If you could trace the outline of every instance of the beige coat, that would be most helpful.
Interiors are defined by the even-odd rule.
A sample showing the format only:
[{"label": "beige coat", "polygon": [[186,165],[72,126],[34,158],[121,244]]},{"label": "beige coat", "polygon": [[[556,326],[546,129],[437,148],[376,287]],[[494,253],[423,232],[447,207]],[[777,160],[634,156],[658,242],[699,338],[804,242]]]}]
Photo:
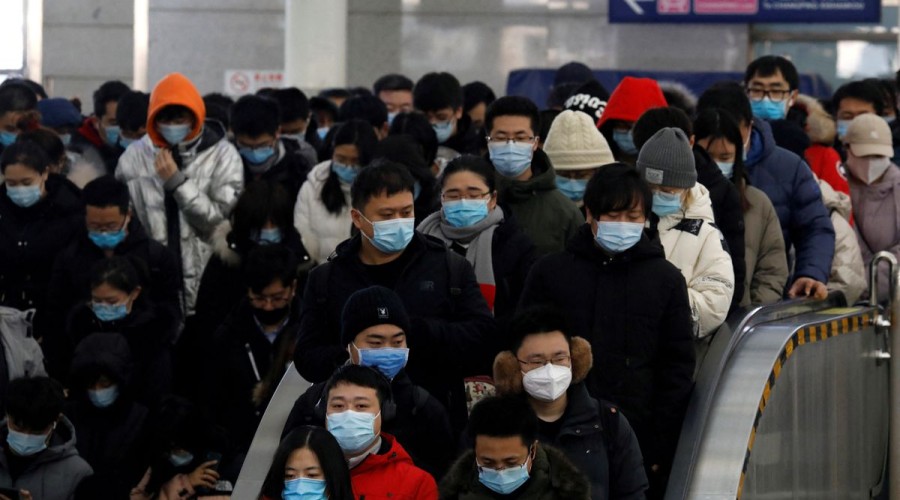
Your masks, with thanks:
[{"label": "beige coat", "polygon": [[849,304],[854,304],[867,289],[866,269],[855,231],[848,222],[851,214],[851,201],[849,196],[843,193],[836,192],[827,182],[817,179],[822,194],[823,202],[830,213],[836,234],[835,251],[828,286],[829,291],[837,290],[843,292]]},{"label": "beige coat", "polygon": [[781,300],[788,278],[789,273],[785,245],[778,217],[770,200],[761,190],[751,186],[746,186],[746,195],[750,208],[744,213],[745,225],[745,255],[746,269],[745,292],[740,306],[747,306],[754,304],[770,304]]}]

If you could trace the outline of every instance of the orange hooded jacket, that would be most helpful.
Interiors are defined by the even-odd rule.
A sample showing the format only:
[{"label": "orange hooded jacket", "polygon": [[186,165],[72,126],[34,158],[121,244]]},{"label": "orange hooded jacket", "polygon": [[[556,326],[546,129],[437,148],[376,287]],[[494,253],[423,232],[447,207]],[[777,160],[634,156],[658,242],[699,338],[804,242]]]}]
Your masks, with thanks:
[{"label": "orange hooded jacket", "polygon": [[154,144],[160,147],[169,147],[168,142],[157,132],[155,120],[158,113],[166,106],[175,105],[185,106],[193,112],[196,118],[193,129],[189,133],[185,140],[191,140],[197,137],[201,132],[206,115],[205,105],[201,96],[191,81],[181,73],[170,73],[157,83],[151,94],[146,127],[148,133]]}]

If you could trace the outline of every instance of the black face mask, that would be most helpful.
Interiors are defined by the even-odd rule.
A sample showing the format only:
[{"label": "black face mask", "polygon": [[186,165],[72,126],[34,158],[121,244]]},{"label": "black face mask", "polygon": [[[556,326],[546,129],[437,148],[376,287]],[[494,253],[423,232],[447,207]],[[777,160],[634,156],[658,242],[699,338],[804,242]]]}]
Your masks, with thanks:
[{"label": "black face mask", "polygon": [[266,310],[255,308],[253,309],[253,313],[256,319],[263,325],[268,326],[272,326],[280,324],[288,315],[290,310],[290,305],[283,306],[285,307],[270,310]]}]

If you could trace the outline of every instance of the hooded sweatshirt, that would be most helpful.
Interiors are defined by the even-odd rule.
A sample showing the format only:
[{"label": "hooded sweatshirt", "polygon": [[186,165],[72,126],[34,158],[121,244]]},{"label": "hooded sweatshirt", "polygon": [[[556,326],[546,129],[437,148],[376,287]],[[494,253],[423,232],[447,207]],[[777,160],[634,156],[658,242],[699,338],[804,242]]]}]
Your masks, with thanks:
[{"label": "hooded sweatshirt", "polygon": [[836,125],[832,116],[828,114],[817,100],[809,96],[799,94],[795,106],[805,107],[807,114],[805,133],[810,137],[811,145],[804,151],[804,157],[816,177],[826,182],[837,191],[849,195],[849,186],[846,178],[841,171],[841,156],[832,146],[836,137]]},{"label": "hooded sweatshirt", "polygon": [[648,109],[668,106],[657,81],[647,78],[625,77],[616,88],[610,98],[608,103],[599,120],[597,126],[607,140],[613,153],[617,160],[633,164],[636,158],[631,155],[624,153],[614,139],[613,128],[613,122],[618,121],[634,123]]},{"label": "hooded sweatshirt", "polygon": [[350,470],[353,490],[355,495],[360,498],[392,498],[398,500],[433,500],[438,498],[436,482],[429,474],[415,466],[407,452],[393,436],[382,433],[382,444],[379,452],[370,455],[358,465]]}]

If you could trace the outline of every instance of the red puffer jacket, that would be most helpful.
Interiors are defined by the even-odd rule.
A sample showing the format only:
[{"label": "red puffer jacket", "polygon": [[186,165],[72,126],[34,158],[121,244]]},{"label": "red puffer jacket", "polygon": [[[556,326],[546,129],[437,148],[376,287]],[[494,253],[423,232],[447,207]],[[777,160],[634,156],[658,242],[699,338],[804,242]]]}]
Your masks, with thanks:
[{"label": "red puffer jacket", "polygon": [[384,499],[399,500],[438,500],[438,490],[434,478],[424,471],[416,467],[408,454],[393,436],[382,433],[383,442],[380,450],[388,450],[383,453],[370,455],[360,464],[351,470],[351,480],[355,496],[361,500],[380,500]]}]

